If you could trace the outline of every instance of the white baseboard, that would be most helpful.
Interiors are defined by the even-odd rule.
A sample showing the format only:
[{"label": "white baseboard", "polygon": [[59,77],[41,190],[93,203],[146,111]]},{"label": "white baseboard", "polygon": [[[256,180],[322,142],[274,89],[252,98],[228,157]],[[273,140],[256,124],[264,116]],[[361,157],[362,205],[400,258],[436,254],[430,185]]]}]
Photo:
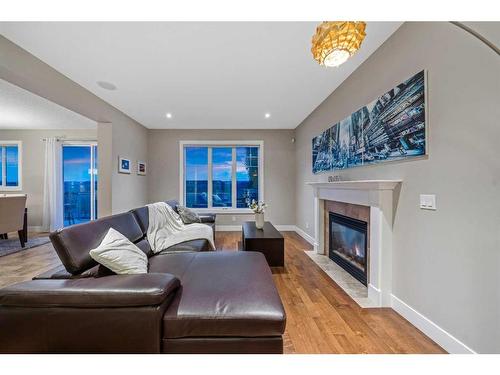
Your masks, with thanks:
[{"label": "white baseboard", "polygon": [[242,230],[242,226],[240,225],[216,225],[216,231],[240,231]]},{"label": "white baseboard", "polygon": [[375,305],[380,307],[382,306],[381,297],[381,293],[380,289],[376,288],[376,287],[369,283],[368,286],[368,297]]},{"label": "white baseboard", "polygon": [[[243,226],[239,225],[216,225],[216,231],[241,231]],[[274,225],[277,230],[282,231],[296,231],[296,226],[294,225]]]},{"label": "white baseboard", "polygon": [[276,229],[280,231],[290,231],[295,232],[296,230],[296,226],[294,225],[275,225]]},{"label": "white baseboard", "polygon": [[314,246],[316,246],[317,245],[314,238],[297,226],[295,226],[295,232],[301,236],[303,238],[309,243]]},{"label": "white baseboard", "polygon": [[[295,225],[282,224],[274,225],[277,230],[282,231],[291,231],[295,232],[299,235],[309,243],[315,246],[315,241],[313,237],[309,235],[304,231]],[[216,225],[216,231],[241,231],[242,227],[241,225]]]},{"label": "white baseboard", "polygon": [[407,320],[448,352],[452,354],[476,354],[476,352],[426,317],[404,302],[395,296],[391,294],[392,308]]},{"label": "white baseboard", "polygon": [[41,226],[28,226],[28,231],[31,232],[43,232],[43,227]]}]

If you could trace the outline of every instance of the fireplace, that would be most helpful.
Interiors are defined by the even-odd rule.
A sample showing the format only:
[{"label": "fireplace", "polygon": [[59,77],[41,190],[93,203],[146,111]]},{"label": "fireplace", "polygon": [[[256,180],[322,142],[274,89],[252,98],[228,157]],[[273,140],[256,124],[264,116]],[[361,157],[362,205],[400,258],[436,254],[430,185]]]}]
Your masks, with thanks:
[{"label": "fireplace", "polygon": [[329,211],[329,257],[335,262],[363,284],[367,286],[367,233],[368,227],[367,222]]}]

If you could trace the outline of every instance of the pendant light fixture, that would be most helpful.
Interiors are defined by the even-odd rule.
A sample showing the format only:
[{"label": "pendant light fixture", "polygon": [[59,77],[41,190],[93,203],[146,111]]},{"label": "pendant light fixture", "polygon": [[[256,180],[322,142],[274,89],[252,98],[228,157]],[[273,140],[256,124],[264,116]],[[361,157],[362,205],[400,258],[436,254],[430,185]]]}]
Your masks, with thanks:
[{"label": "pendant light fixture", "polygon": [[366,26],[366,22],[344,21],[325,21],[318,26],[315,34],[312,39],[312,46],[311,51],[315,60],[321,65],[329,67],[336,67],[347,61],[360,47],[366,35],[365,30]]}]

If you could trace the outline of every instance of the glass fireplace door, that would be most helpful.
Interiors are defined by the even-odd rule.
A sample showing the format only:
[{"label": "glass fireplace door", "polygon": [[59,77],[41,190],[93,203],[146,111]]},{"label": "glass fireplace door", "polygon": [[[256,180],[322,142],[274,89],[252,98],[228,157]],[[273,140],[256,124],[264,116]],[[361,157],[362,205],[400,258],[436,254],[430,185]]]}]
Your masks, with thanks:
[{"label": "glass fireplace door", "polygon": [[368,230],[367,222],[335,213],[329,211],[329,257],[348,272],[355,278],[366,286],[367,284],[367,240],[367,228]]}]

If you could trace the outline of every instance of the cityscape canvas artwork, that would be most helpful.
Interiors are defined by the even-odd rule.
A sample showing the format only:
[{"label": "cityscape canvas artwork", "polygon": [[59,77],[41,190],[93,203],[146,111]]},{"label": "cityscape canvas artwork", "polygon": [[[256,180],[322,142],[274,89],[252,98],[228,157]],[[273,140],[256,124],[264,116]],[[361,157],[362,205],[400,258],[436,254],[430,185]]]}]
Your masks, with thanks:
[{"label": "cityscape canvas artwork", "polygon": [[426,155],[425,90],[425,71],[421,71],[410,78],[334,125],[312,140],[312,165],[313,173],[317,173],[415,157]]}]

